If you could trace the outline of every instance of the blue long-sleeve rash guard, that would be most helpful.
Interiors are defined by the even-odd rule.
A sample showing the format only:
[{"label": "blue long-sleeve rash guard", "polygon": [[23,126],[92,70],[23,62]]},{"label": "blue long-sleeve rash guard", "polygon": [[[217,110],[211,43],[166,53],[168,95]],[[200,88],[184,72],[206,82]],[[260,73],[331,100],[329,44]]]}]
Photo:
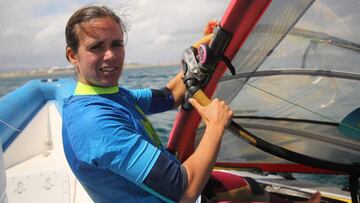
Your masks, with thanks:
[{"label": "blue long-sleeve rash guard", "polygon": [[181,166],[180,162],[163,148],[155,132],[145,114],[165,111],[173,108],[174,100],[169,91],[145,89],[137,90],[130,90],[122,88],[104,88],[92,87],[79,82],[74,95],[65,100],[63,108],[63,139],[65,155],[73,172],[90,196],[96,202],[174,202],[179,201],[185,189],[187,182],[186,170]]}]

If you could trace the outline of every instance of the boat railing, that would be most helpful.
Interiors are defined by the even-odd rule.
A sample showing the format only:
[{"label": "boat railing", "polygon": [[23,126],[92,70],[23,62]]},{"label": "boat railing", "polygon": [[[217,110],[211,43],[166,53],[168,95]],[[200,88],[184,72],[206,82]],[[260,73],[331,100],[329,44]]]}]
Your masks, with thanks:
[{"label": "boat railing", "polygon": [[32,80],[31,80],[19,88],[8,94],[0,99],[0,138],[3,150],[5,151],[12,142],[22,131],[38,111],[45,105],[47,101],[54,100],[61,115],[61,110],[63,103],[63,99],[71,95],[75,87],[75,80],[67,78],[65,79]]}]

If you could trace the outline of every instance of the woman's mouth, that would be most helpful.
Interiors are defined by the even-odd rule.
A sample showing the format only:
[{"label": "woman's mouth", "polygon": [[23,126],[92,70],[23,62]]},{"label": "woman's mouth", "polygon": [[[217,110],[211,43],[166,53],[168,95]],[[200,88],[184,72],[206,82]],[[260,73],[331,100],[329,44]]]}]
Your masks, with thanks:
[{"label": "woman's mouth", "polygon": [[115,67],[104,67],[100,68],[100,71],[107,73],[113,72],[114,71],[118,68]]}]

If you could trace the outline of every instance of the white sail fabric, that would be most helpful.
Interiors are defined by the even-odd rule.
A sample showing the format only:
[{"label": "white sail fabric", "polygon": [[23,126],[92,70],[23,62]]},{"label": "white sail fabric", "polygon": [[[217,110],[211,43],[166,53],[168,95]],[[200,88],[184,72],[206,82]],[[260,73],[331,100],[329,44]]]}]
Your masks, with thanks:
[{"label": "white sail fabric", "polygon": [[[235,113],[235,121],[261,138],[285,148],[316,158],[349,164],[360,162],[360,137],[351,137],[339,130],[339,126],[348,114],[360,107],[360,44],[359,34],[360,30],[360,1],[350,0],[340,4],[336,0],[314,1],[288,1],[274,0],[233,60],[237,75],[233,76],[227,73],[221,79],[213,97],[224,99],[230,104]],[[256,149],[227,132],[222,143],[218,162],[287,162]]]}]

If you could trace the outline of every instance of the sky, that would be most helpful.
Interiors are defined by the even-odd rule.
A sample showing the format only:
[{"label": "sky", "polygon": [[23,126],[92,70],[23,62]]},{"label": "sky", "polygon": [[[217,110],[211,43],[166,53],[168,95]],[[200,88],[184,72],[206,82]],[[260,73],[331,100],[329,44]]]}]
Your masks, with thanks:
[{"label": "sky", "polygon": [[0,70],[20,68],[43,68],[57,66],[64,67],[70,65],[65,58],[65,40],[64,31],[67,20],[79,7],[89,4],[106,5],[113,9],[117,14],[123,17],[129,26],[127,37],[125,62],[130,63],[144,63],[148,64],[175,63],[179,61],[184,49],[188,47],[194,42],[201,38],[203,29],[207,22],[212,19],[220,19],[230,1],[208,0],[132,0],[125,1],[119,0],[94,1],[76,0],[13,0],[9,1],[1,0],[0,5]]}]

